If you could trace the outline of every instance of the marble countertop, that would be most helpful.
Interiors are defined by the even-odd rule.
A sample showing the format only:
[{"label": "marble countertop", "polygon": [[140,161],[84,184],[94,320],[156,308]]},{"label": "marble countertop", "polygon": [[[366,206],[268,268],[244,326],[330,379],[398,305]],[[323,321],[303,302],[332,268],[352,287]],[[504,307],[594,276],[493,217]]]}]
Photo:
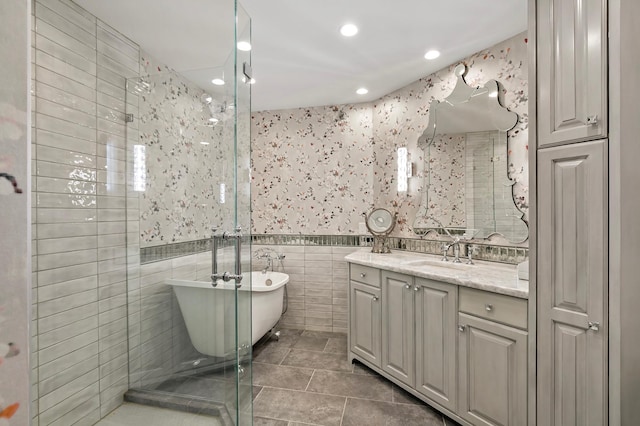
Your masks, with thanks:
[{"label": "marble countertop", "polygon": [[346,256],[344,260],[348,262],[411,275],[440,281],[521,298],[528,299],[529,282],[517,279],[517,265],[512,265],[482,261],[474,261],[474,265],[468,265],[464,263],[442,262],[440,256],[427,255],[409,252],[394,251],[388,254],[380,254],[372,253],[370,249],[364,248]]}]

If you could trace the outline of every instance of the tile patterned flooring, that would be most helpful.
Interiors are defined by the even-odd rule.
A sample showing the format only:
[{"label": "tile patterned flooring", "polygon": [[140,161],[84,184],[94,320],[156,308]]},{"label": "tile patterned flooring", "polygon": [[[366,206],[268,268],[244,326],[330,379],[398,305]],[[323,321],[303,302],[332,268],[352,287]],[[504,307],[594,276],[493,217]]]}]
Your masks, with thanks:
[{"label": "tile patterned flooring", "polygon": [[253,364],[253,385],[261,388],[254,400],[254,426],[291,426],[312,425],[333,426],[452,426],[457,424],[358,362],[352,364],[347,361],[347,339],[345,334],[283,329],[279,341],[271,340],[254,347]]},{"label": "tile patterned flooring", "polygon": [[[254,426],[456,426],[457,424],[363,365],[356,362],[352,364],[347,361],[347,338],[345,334],[283,329],[279,340],[273,339],[258,343],[254,348],[253,367]],[[177,377],[157,386],[157,390],[191,396],[201,400],[214,401],[224,400],[225,387],[222,372],[206,375]],[[199,413],[204,411],[188,410]]]}]

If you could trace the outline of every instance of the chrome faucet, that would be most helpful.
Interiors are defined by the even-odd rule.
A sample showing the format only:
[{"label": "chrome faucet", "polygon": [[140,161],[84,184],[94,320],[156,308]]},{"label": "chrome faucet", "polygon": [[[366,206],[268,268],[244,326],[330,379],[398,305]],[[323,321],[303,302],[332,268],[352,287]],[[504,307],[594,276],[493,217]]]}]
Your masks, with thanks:
[{"label": "chrome faucet", "polygon": [[265,259],[266,263],[265,267],[261,270],[262,274],[266,274],[269,270],[273,271],[274,267],[274,260],[282,261],[285,257],[285,255],[277,252],[270,248],[267,247],[256,250],[253,256],[257,259]]},{"label": "chrome faucet", "polygon": [[430,218],[440,226],[452,240],[450,243],[446,243],[442,245],[443,251],[443,256],[442,261],[449,261],[448,256],[448,251],[452,246],[454,250],[454,258],[453,263],[461,263],[460,256],[460,242],[461,240],[459,236],[453,236],[450,232],[439,220],[432,216]]},{"label": "chrome faucet", "polygon": [[457,236],[454,237],[450,235],[452,239],[452,242],[443,244],[443,256],[442,261],[447,261],[449,260],[447,256],[448,255],[448,251],[452,246],[454,250],[454,258],[453,263],[461,263],[460,256],[459,258],[460,252],[460,238]]},{"label": "chrome faucet", "polygon": [[269,256],[267,255],[262,257],[266,259],[266,264],[265,268],[262,269],[262,274],[266,274],[269,270],[273,270],[273,259]]}]

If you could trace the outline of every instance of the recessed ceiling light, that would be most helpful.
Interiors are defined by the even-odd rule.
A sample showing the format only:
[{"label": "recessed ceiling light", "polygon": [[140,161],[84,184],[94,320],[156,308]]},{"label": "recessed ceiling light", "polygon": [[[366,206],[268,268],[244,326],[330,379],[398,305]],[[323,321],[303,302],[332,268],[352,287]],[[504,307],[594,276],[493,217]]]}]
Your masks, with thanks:
[{"label": "recessed ceiling light", "polygon": [[251,49],[251,45],[249,42],[245,41],[241,41],[237,43],[237,46],[238,50],[245,51],[250,51]]},{"label": "recessed ceiling light", "polygon": [[219,120],[216,118],[212,117],[208,119],[210,120],[209,121],[213,123],[217,123]]},{"label": "recessed ceiling light", "polygon": [[210,143],[205,141],[201,141],[200,144],[206,146],[210,144]]},{"label": "recessed ceiling light", "polygon": [[360,88],[356,90],[356,93],[360,95],[364,95],[368,93],[368,89],[367,89],[363,87],[364,88]]},{"label": "recessed ceiling light", "polygon": [[349,23],[348,24],[344,24],[340,29],[340,33],[344,36],[346,37],[350,37],[355,35],[358,33],[358,29],[356,25]]},{"label": "recessed ceiling light", "polygon": [[225,83],[224,79],[216,78],[212,80],[212,83],[215,85],[224,85]]},{"label": "recessed ceiling light", "polygon": [[440,56],[440,52],[437,50],[430,50],[423,56],[428,60],[432,60],[437,58]]}]

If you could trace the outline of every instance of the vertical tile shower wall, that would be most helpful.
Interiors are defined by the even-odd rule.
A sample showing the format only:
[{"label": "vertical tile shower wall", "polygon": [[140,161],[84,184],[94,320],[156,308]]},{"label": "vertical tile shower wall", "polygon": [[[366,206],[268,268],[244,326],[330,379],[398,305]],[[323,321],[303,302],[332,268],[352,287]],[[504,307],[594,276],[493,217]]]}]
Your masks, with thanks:
[{"label": "vertical tile shower wall", "polygon": [[32,89],[34,110],[33,125],[33,256],[32,412],[34,425],[92,425],[121,403],[123,394],[128,388],[126,248],[125,127],[125,79],[139,74],[139,47],[69,0],[35,1],[33,21],[33,74]]}]

